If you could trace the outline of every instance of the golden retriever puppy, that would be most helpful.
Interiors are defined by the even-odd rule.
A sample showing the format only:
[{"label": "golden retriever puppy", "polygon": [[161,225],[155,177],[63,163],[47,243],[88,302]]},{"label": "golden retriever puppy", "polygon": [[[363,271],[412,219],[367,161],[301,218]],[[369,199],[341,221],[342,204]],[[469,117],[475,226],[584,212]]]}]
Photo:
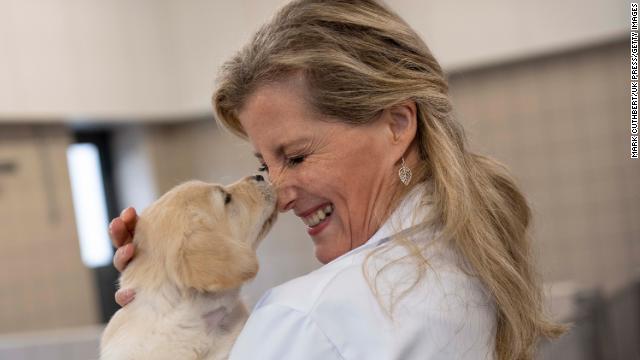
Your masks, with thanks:
[{"label": "golden retriever puppy", "polygon": [[142,359],[208,359],[225,359],[248,316],[247,312],[239,297],[240,286],[257,275],[258,263],[255,251],[257,244],[268,232],[277,215],[275,193],[260,175],[245,178],[229,186],[193,181],[179,185],[161,197],[140,215],[133,240],[137,254],[120,276],[121,287],[136,289],[136,298],[115,314],[107,325],[101,340],[101,360]]}]

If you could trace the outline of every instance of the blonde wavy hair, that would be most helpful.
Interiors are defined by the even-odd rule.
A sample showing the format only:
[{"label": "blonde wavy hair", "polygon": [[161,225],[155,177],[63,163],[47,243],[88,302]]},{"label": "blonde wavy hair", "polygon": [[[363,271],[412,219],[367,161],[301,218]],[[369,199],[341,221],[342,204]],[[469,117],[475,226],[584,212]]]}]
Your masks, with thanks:
[{"label": "blonde wavy hair", "polygon": [[[470,152],[466,147],[463,129],[453,117],[447,82],[441,68],[424,42],[400,17],[379,2],[371,0],[297,0],[283,7],[270,22],[263,26],[246,46],[223,66],[218,89],[212,98],[218,121],[235,134],[247,138],[237,115],[248,97],[258,86],[285,79],[295,72],[302,72],[308,88],[308,102],[319,113],[353,124],[361,124],[373,121],[381,111],[404,101],[413,100],[417,108],[417,140],[421,161],[418,169],[414,169],[415,187],[429,180],[433,221],[440,225],[439,239],[450,243],[469,266],[471,274],[481,281],[495,303],[497,320],[495,354],[498,359],[532,359],[537,341],[542,337],[555,338],[562,334],[566,327],[552,322],[543,311],[543,298],[533,264],[528,233],[531,213],[526,200],[505,167],[492,159]],[[419,247],[414,246],[411,252],[421,278],[429,266]]]}]

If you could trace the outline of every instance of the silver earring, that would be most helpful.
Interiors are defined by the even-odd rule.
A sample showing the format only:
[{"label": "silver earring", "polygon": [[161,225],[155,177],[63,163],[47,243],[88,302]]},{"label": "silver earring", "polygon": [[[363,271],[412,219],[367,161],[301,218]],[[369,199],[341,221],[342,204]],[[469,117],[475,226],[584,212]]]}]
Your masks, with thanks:
[{"label": "silver earring", "polygon": [[406,186],[408,185],[411,180],[412,174],[411,170],[410,168],[406,166],[404,158],[402,156],[402,163],[398,173],[401,182]]}]

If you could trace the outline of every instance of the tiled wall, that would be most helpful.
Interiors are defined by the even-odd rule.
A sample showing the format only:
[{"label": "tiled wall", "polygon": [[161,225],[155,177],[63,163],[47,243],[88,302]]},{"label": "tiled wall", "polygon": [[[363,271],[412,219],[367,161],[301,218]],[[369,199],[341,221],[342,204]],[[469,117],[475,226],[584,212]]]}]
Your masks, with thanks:
[{"label": "tiled wall", "polygon": [[534,209],[534,233],[541,270],[547,281],[575,281],[585,286],[602,286],[607,291],[617,289],[640,272],[640,161],[630,159],[628,55],[628,44],[625,40],[585,50],[580,50],[493,68],[453,74],[450,82],[459,119],[464,124],[473,149],[493,156],[508,165],[519,180]]},{"label": "tiled wall", "polygon": [[89,271],[81,263],[66,163],[66,148],[70,140],[68,132],[61,126],[14,126],[2,125],[0,129],[0,162],[5,170],[0,173],[0,333],[94,324],[98,320],[93,280]]}]

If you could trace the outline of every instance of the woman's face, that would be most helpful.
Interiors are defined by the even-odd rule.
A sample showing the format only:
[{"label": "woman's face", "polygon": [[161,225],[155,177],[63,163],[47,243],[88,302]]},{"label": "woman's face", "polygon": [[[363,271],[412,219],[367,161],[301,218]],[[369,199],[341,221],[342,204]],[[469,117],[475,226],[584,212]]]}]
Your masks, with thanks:
[{"label": "woman's face", "polygon": [[326,263],[362,244],[379,228],[388,209],[390,199],[398,180],[396,164],[402,153],[394,152],[392,130],[385,121],[376,121],[371,124],[355,126],[335,121],[331,122],[312,111],[304,100],[305,89],[303,79],[296,77],[284,82],[262,86],[252,93],[238,115],[264,171],[268,171],[269,178],[278,191],[278,207],[281,212],[292,210],[307,226],[307,231],[315,244],[315,254],[319,261]]}]

